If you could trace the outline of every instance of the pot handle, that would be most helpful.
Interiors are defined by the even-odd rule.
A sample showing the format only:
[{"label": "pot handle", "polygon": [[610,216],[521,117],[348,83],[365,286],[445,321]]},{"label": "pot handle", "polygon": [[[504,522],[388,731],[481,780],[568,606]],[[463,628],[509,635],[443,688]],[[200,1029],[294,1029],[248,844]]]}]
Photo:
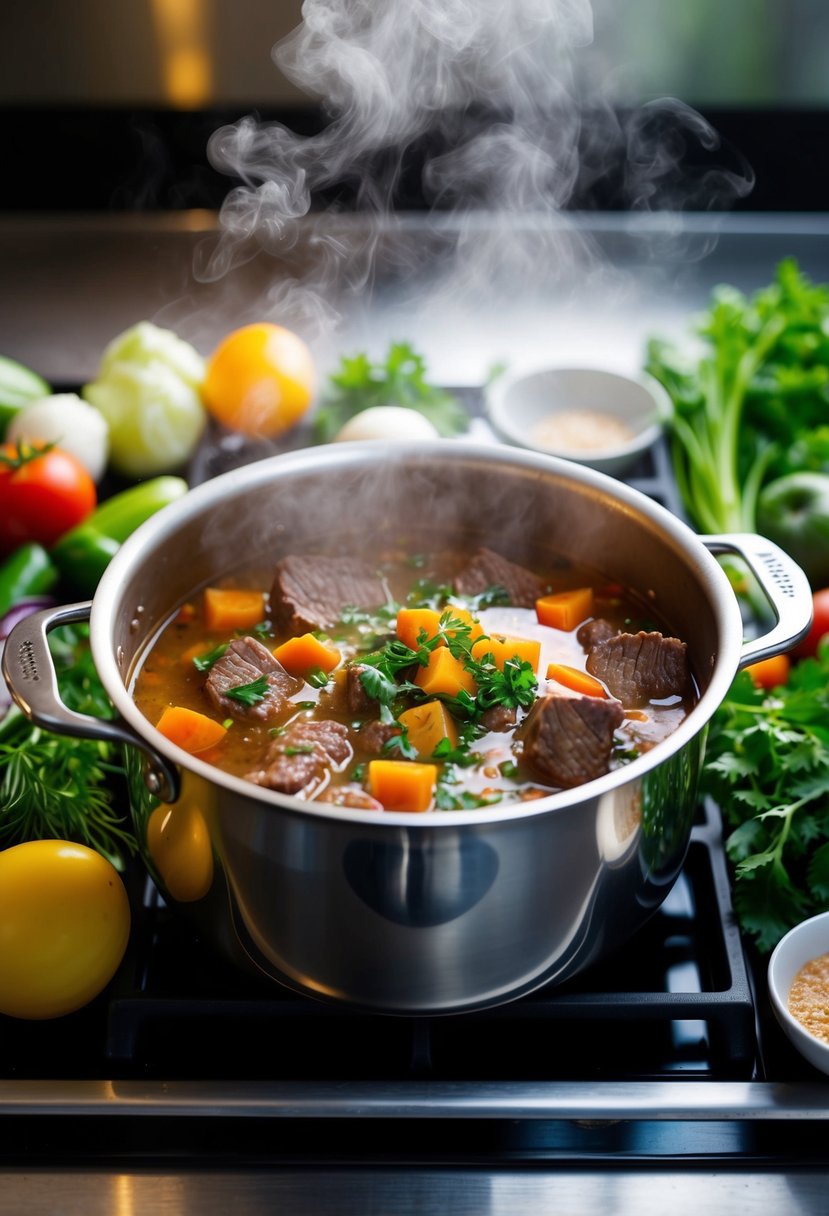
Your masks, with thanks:
[{"label": "pot handle", "polygon": [[52,629],[65,624],[89,621],[91,601],[38,611],[24,618],[9,633],[2,654],[2,672],[14,701],[29,720],[51,732],[137,747],[146,757],[144,777],[148,790],[164,802],[176,802],[180,792],[180,777],[177,769],[158,753],[121,718],[99,719],[69,709],[61,699],[47,636]]},{"label": "pot handle", "polygon": [[811,588],[804,572],[783,549],[767,539],[751,532],[699,537],[712,554],[729,553],[739,556],[753,573],[776,618],[774,626],[761,636],[745,641],[738,665],[739,669],[763,659],[785,651],[798,643],[807,634],[812,622],[812,597]]}]

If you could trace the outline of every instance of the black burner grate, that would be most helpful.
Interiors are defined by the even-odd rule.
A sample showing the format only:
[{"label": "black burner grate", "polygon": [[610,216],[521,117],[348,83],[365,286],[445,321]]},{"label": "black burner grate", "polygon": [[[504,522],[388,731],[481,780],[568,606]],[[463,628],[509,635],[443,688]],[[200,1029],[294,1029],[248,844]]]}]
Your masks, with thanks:
[{"label": "black burner grate", "polygon": [[623,950],[570,982],[487,1011],[441,1017],[404,1018],[356,1012],[304,998],[273,985],[263,987],[231,970],[206,947],[179,915],[169,911],[148,883],[139,930],[108,1010],[106,1053],[112,1070],[123,1076],[198,1078],[208,1069],[211,1077],[247,1079],[464,1079],[647,1078],[680,1075],[722,1078],[751,1077],[755,1053],[754,1012],[739,936],[731,915],[718,812],[711,806],[693,832],[685,869],[661,908]]}]

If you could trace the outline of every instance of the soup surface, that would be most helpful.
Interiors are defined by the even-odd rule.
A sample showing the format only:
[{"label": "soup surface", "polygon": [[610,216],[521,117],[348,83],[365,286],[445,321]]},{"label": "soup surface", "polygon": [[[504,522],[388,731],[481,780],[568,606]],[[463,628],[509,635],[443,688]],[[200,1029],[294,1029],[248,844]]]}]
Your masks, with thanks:
[{"label": "soup surface", "polygon": [[202,759],[263,787],[299,797],[374,810],[461,809],[536,798],[595,779],[649,749],[676,728],[694,703],[695,693],[685,643],[670,634],[635,593],[562,559],[533,570],[489,549],[412,551],[390,545],[371,557],[289,554],[261,578],[229,579],[195,593],[166,624],[144,658],[133,687],[137,705],[165,736]]}]

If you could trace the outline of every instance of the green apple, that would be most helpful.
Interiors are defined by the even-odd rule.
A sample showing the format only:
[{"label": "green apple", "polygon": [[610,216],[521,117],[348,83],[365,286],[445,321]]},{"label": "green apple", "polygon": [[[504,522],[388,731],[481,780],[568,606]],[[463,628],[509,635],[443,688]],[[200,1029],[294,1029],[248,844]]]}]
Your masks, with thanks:
[{"label": "green apple", "polygon": [[785,476],[767,485],[760,494],[757,512],[758,529],[762,535],[780,545],[804,570],[813,588],[820,588],[829,584],[829,474],[801,472]]}]

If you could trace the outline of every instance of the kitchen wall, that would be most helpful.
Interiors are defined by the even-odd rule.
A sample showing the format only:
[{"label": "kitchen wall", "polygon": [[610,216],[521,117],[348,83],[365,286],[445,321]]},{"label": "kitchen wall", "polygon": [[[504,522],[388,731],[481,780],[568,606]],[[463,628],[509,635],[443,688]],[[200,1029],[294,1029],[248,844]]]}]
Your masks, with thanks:
[{"label": "kitchen wall", "polygon": [[[300,0],[84,0],[4,0],[0,30],[0,105],[70,104],[202,107],[244,105],[294,106],[308,100],[273,64],[269,50],[303,19]],[[695,105],[823,106],[829,103],[829,74],[825,69],[829,39],[829,4],[816,0],[593,0],[594,40],[584,55],[601,65],[601,76],[610,94],[627,101],[669,94]]]}]

